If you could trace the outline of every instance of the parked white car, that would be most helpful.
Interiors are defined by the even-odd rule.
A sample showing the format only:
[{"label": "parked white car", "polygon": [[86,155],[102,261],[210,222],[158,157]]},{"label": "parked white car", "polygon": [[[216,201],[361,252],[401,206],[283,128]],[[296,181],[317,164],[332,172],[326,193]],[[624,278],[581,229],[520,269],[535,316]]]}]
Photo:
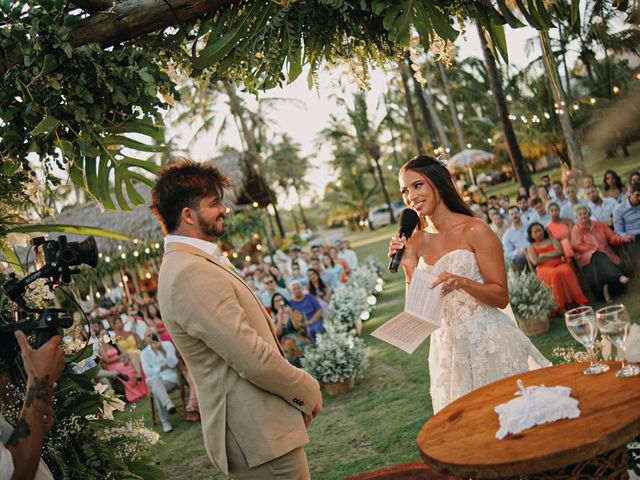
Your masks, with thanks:
[{"label": "parked white car", "polygon": [[[370,209],[368,215],[368,221],[371,228],[374,229],[391,224],[389,213],[389,206],[385,204]],[[404,203],[400,200],[390,202],[393,209],[394,217],[397,219],[399,215],[406,207]]]}]

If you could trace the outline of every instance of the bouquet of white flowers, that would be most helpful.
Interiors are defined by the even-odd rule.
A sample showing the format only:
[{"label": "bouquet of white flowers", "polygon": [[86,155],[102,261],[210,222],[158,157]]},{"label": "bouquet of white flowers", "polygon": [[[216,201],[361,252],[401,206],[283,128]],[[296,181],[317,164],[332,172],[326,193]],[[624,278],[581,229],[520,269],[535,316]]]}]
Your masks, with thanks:
[{"label": "bouquet of white flowers", "polygon": [[318,335],[315,346],[307,350],[302,360],[302,367],[321,383],[326,384],[339,383],[355,376],[356,372],[360,371],[365,368],[368,362],[367,355],[368,350],[363,340],[355,336],[343,325],[328,323],[326,327],[326,332]]},{"label": "bouquet of white flowers", "polygon": [[367,301],[368,294],[366,290],[357,284],[345,284],[337,287],[333,293],[329,305],[329,322],[345,326],[348,328],[354,328],[356,324],[365,312],[369,312],[370,307]]},{"label": "bouquet of white flowers", "polygon": [[[526,272],[520,273],[514,270],[509,270],[508,275],[509,296],[511,305],[519,325],[524,332],[531,336],[542,333],[548,329],[548,313],[556,307],[555,301],[551,292],[543,282],[539,281],[535,274]],[[532,326],[532,322],[540,323],[540,325]]]},{"label": "bouquet of white flowers", "polygon": [[354,286],[364,288],[367,293],[371,294],[376,292],[376,287],[378,279],[377,272],[366,265],[355,267],[351,272],[347,284],[349,286]]}]

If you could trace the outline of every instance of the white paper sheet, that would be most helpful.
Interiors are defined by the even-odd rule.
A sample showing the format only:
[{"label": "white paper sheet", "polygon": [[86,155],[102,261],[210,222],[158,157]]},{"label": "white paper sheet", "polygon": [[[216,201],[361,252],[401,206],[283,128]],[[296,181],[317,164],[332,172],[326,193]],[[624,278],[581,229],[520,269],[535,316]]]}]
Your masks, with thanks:
[{"label": "white paper sheet", "polygon": [[407,293],[404,312],[390,319],[374,331],[371,335],[403,350],[410,354],[434,331],[441,325],[441,319],[442,297],[441,299],[442,284],[433,289],[429,286],[437,279],[434,275],[422,270],[415,270],[412,277],[411,284]]}]

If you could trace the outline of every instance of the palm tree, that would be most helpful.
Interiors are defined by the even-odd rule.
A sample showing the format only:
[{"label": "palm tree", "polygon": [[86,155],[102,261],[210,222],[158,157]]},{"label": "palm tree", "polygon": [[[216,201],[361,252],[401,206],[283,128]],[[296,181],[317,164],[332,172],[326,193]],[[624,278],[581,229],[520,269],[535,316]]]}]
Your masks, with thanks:
[{"label": "palm tree", "polygon": [[414,107],[411,95],[409,84],[410,69],[404,61],[400,61],[399,66],[402,82],[407,111],[407,115],[411,129],[411,136],[414,147],[414,154],[417,155],[424,153],[424,149],[417,125]]},{"label": "palm tree", "polygon": [[[279,142],[272,146],[265,162],[265,169],[268,177],[274,179],[278,186],[286,193],[292,187],[297,197],[297,203],[301,219],[305,228],[309,228],[309,224],[303,207],[301,202],[301,198],[310,185],[304,178],[311,166],[308,157],[302,157],[300,154],[300,145],[292,140],[289,135],[283,134]],[[292,214],[295,222],[297,225],[297,218],[293,211]]]},{"label": "palm tree", "polygon": [[559,117],[568,152],[571,168],[581,170],[583,166],[582,154],[576,140],[574,131],[569,114],[569,104],[561,87],[560,77],[550,44],[549,35],[547,31],[540,31],[539,34],[540,41],[543,52],[543,61],[545,68],[556,103],[559,107]]},{"label": "palm tree", "polygon": [[[339,141],[334,144],[334,158],[331,163],[338,176],[337,180],[328,184],[325,191],[324,201],[332,206],[332,210],[335,214],[353,217],[354,214],[361,219],[366,219],[378,193],[379,184],[368,180],[368,166],[363,164],[359,159],[352,142],[348,141]],[[359,221],[357,225],[361,228]]]},{"label": "palm tree", "polygon": [[532,184],[532,180],[523,157],[519,146],[510,120],[505,97],[495,59],[486,40],[483,29],[479,22],[476,25],[482,49],[485,66],[498,113],[499,118],[502,125],[506,144],[514,172],[519,184],[527,188]]}]

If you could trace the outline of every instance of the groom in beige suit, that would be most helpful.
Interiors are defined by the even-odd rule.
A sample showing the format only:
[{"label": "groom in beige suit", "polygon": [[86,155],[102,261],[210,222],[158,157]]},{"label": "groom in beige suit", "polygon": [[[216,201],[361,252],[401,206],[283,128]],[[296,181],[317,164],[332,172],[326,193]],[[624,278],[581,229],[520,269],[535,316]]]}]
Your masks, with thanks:
[{"label": "groom in beige suit", "polygon": [[152,208],[165,233],[165,253],[159,276],[158,298],[163,319],[195,382],[202,420],[204,443],[210,459],[223,473],[235,479],[309,479],[309,471],[303,446],[308,442],[306,426],[321,410],[322,400],[318,382],[305,372],[288,363],[279,344],[270,317],[250,287],[230,268],[214,242],[224,233],[224,221],[227,209],[223,202],[223,192],[231,183],[216,167],[184,159],[166,166],[161,170],[152,192]]}]

